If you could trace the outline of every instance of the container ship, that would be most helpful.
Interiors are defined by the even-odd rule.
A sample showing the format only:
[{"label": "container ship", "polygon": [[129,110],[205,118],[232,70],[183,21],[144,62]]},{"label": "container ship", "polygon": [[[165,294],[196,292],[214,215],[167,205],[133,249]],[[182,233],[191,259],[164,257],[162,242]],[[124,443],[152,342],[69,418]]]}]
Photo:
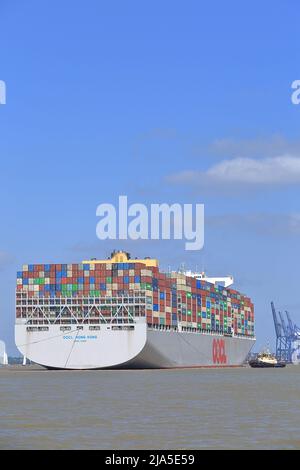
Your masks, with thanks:
[{"label": "container ship", "polygon": [[15,340],[18,348],[26,359],[50,369],[68,369],[72,370],[124,368],[131,369],[210,367],[228,367],[241,366],[255,343],[254,328],[254,307],[250,298],[230,288],[232,278],[206,278],[204,274],[181,272],[161,272],[157,259],[131,259],[128,253],[117,251],[107,260],[94,259],[78,264],[59,264],[25,265],[17,275]]}]

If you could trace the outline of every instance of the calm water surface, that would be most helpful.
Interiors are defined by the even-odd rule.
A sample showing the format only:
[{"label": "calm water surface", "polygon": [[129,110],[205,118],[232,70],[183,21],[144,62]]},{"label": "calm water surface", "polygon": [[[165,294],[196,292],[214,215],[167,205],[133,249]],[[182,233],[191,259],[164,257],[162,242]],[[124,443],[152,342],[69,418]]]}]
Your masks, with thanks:
[{"label": "calm water surface", "polygon": [[230,370],[110,371],[80,372],[34,370],[30,369],[0,369],[0,449],[206,449],[300,449],[300,367],[292,366],[284,370],[258,370],[245,368]]}]

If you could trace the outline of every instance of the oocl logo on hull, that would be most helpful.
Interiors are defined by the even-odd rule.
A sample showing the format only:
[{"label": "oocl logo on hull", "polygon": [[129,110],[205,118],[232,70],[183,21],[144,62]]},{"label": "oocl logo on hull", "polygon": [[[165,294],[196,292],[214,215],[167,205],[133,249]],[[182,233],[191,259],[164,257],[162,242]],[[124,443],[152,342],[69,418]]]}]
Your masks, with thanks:
[{"label": "oocl logo on hull", "polygon": [[214,339],[213,342],[213,363],[216,364],[226,365],[227,363],[227,359],[225,345],[225,340],[219,339]]}]

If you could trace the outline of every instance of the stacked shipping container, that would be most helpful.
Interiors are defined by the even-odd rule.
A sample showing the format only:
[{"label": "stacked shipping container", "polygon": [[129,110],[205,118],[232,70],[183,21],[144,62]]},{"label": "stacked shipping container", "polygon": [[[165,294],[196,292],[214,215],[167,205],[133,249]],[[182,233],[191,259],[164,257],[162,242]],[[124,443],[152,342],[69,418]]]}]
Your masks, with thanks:
[{"label": "stacked shipping container", "polygon": [[[92,261],[84,264],[28,265],[23,266],[23,270],[17,274],[17,295],[26,294],[29,298],[57,298],[84,297],[93,299],[107,297],[112,298],[140,291],[146,292],[146,314],[148,326],[161,325],[167,328],[176,328],[180,322],[183,329],[190,329],[211,332],[231,333],[232,329],[237,334],[248,336],[254,336],[254,308],[250,299],[234,290],[222,287],[175,272],[166,274],[159,271],[157,266],[147,266],[142,262],[116,263],[110,261],[99,263]],[[17,309],[17,317],[21,313]]]}]

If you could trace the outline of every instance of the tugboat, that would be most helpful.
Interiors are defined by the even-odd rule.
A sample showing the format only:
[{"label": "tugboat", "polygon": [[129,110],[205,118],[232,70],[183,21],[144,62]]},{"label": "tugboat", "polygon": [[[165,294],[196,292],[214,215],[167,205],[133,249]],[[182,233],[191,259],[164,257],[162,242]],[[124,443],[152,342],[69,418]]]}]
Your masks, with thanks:
[{"label": "tugboat", "polygon": [[286,367],[286,363],[278,361],[275,355],[273,354],[272,354],[268,349],[258,354],[256,358],[249,361],[249,365],[253,368],[282,368]]}]

